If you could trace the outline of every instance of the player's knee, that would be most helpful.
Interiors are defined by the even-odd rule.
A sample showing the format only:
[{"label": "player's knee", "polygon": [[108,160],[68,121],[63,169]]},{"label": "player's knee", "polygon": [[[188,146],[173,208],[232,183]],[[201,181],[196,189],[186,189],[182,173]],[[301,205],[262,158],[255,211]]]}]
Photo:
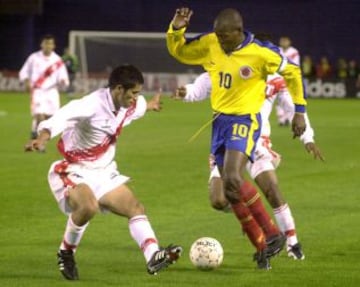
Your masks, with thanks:
[{"label": "player's knee", "polygon": [[227,199],[225,197],[223,193],[221,196],[210,194],[210,203],[212,207],[213,208],[217,210],[223,210],[227,208],[229,203]]},{"label": "player's knee", "polygon": [[220,177],[212,177],[209,183],[209,195],[210,203],[213,208],[217,210],[223,210],[228,207],[228,202],[225,197],[223,187],[223,183]]},{"label": "player's knee", "polygon": [[145,214],[145,209],[144,205],[140,202],[136,200],[132,203],[132,206],[129,211],[128,217],[130,218],[134,216],[141,215]]},{"label": "player's knee", "polygon": [[73,211],[77,213],[80,217],[88,220],[94,216],[97,213],[99,209],[99,205],[89,186],[85,184],[78,184],[74,189],[69,192],[69,203]]},{"label": "player's knee", "polygon": [[231,203],[235,203],[239,201],[240,199],[240,187],[243,182],[242,178],[237,174],[232,173],[230,174],[225,174],[223,178],[224,183],[225,195],[226,199]]},{"label": "player's knee", "polygon": [[88,220],[89,220],[97,213],[99,209],[99,205],[96,199],[91,199],[83,202],[84,203],[78,206],[77,212],[82,215],[82,217],[87,219]]}]

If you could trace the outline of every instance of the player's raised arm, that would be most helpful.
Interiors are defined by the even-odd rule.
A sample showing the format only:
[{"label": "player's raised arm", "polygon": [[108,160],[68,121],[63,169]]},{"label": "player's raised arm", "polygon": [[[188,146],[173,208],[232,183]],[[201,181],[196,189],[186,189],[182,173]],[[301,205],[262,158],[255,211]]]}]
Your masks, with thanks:
[{"label": "player's raised arm", "polygon": [[186,28],[188,25],[191,17],[194,12],[188,8],[178,8],[169,26],[166,39],[167,43],[167,47],[170,54],[179,61],[186,64],[195,65],[199,65],[203,64],[207,53],[208,47],[207,43],[205,38],[200,36],[194,39],[186,40],[185,35]]},{"label": "player's raised arm", "polygon": [[176,11],[172,21],[173,28],[177,30],[188,26],[189,24],[190,19],[193,13],[194,12],[190,9],[186,7],[182,7],[177,9],[176,10]]}]

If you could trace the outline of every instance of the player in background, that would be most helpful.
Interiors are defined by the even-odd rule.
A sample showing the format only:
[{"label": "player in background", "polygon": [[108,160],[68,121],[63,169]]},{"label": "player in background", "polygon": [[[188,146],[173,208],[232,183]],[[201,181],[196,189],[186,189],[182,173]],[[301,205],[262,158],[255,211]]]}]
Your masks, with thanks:
[{"label": "player in background", "polygon": [[[282,126],[288,126],[293,118],[293,103],[289,92],[279,93],[277,98],[276,113],[279,125]],[[292,44],[290,37],[285,36],[281,36],[279,40],[279,45],[281,53],[286,56],[288,60],[297,65],[300,66],[300,55],[297,49],[290,45]]]},{"label": "player in background", "polygon": [[[235,215],[240,222],[251,220],[246,204],[250,198],[256,200],[256,191],[250,182],[245,181],[243,173],[248,160],[253,161],[255,146],[260,134],[261,122],[260,109],[263,102],[266,83],[264,79],[268,74],[281,73],[285,78],[296,105],[296,111],[293,121],[293,128],[294,136],[299,136],[305,131],[305,124],[304,115],[306,102],[304,98],[303,85],[299,67],[288,62],[280,53],[277,47],[263,43],[255,39],[253,34],[244,30],[242,17],[236,9],[225,9],[218,14],[214,22],[214,32],[200,35],[192,39],[185,39],[185,31],[194,12],[188,8],[182,7],[176,11],[167,33],[167,45],[169,53],[180,62],[191,65],[201,65],[210,75],[212,88],[211,99],[211,106],[213,111],[211,152],[214,156],[224,183],[224,193],[226,198],[230,203]],[[274,234],[265,246],[260,239],[261,244],[255,257],[259,268],[270,269],[269,258],[281,250],[285,242],[285,238]],[[261,238],[262,233],[254,234],[255,238]]]},{"label": "player in background", "polygon": [[[58,87],[65,88],[69,85],[69,80],[66,68],[60,56],[54,52],[55,46],[55,37],[47,33],[41,40],[41,50],[33,53],[26,60],[19,73],[20,81],[24,82],[26,88],[30,93],[30,110],[32,118],[31,135],[31,139],[35,139],[37,136],[37,128],[40,122],[48,118],[56,112],[60,107],[60,99]],[[31,143],[30,142],[25,145],[25,150],[30,148]]]},{"label": "player in background", "polygon": [[66,47],[62,56],[62,59],[66,67],[69,77],[69,85],[66,91],[70,96],[73,92],[74,94],[74,81],[76,77],[76,74],[78,70],[78,60],[77,56],[71,53],[68,47]]},{"label": "player in background", "polygon": [[[259,140],[256,145],[254,163],[248,162],[246,167],[249,174],[265,195],[273,209],[276,221],[282,233],[286,234],[287,238],[287,248],[288,256],[302,261],[305,257],[298,239],[295,228],[295,223],[289,205],[285,200],[279,188],[278,180],[275,171],[281,160],[280,155],[271,149],[271,144],[270,135],[271,131],[269,119],[276,97],[280,94],[286,92],[284,79],[276,74],[268,77],[266,93],[266,98],[261,110],[261,114],[263,123]],[[211,83],[208,73],[204,73],[195,79],[194,83],[183,86],[176,90],[175,98],[183,99],[186,102],[200,101],[210,97],[211,89]],[[213,156],[210,154],[210,168],[209,189],[210,200],[211,204],[215,209],[224,211],[228,210],[229,203],[224,195],[221,177]],[[314,132],[310,124],[307,114],[305,114],[306,126],[306,130],[300,138],[308,152],[314,155],[315,159],[324,160],[320,150],[316,145],[314,139]],[[294,112],[294,104],[292,102],[290,107],[286,107]],[[251,212],[253,203],[251,202],[248,206]],[[251,215],[257,220],[257,213]],[[266,229],[263,230],[266,236]],[[244,231],[247,231],[245,226]]]},{"label": "player in background", "polygon": [[30,143],[32,150],[42,149],[49,140],[61,134],[58,144],[58,149],[64,158],[52,164],[48,174],[50,188],[62,212],[68,216],[64,235],[57,254],[59,268],[64,277],[69,280],[78,280],[79,278],[74,256],[76,250],[91,219],[100,211],[109,211],[117,215],[128,218],[130,234],[142,250],[147,263],[147,269],[150,274],[155,274],[178,259],[182,250],[180,246],[170,245],[166,248],[160,248],[156,237],[144,210],[143,206],[138,200],[127,185],[129,178],[118,171],[116,162],[114,160],[117,139],[120,135],[123,127],[128,125],[133,121],[143,116],[148,109],[158,111],[160,107],[160,95],[155,96],[147,102],[143,96],[138,95],[144,82],[142,74],[135,66],[125,65],[114,69],[109,78],[109,88],[102,88],[78,100],[73,100],[60,109],[49,119],[41,122],[38,128],[38,137]]}]

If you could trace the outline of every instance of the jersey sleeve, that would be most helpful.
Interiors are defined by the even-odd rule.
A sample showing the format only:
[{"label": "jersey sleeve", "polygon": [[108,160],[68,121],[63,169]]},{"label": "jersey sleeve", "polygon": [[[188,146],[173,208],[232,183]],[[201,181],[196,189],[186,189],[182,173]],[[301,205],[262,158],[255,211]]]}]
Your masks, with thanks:
[{"label": "jersey sleeve", "polygon": [[208,73],[203,73],[195,79],[194,83],[186,85],[186,95],[184,99],[185,102],[192,102],[205,100],[205,99],[210,97],[211,89],[211,82],[210,77]]},{"label": "jersey sleeve", "polygon": [[278,73],[284,77],[288,89],[295,105],[295,112],[304,113],[306,104],[304,87],[303,83],[302,78],[300,67],[292,63],[287,61],[286,57],[277,52],[272,50],[273,49],[264,48],[262,52],[265,58],[266,63],[265,65],[266,73],[271,74]]},{"label": "jersey sleeve", "polygon": [[32,56],[29,56],[22,67],[19,73],[19,78],[22,82],[28,79],[30,79],[31,69]]},{"label": "jersey sleeve", "polygon": [[279,72],[284,78],[288,89],[295,105],[295,112],[304,113],[306,104],[305,95],[304,85],[301,72],[300,67],[292,63],[287,62],[280,67]]},{"label": "jersey sleeve", "polygon": [[205,62],[208,52],[208,48],[207,39],[206,35],[200,35],[192,39],[186,39],[185,36],[186,27],[178,30],[173,29],[173,25],[171,23],[167,32],[166,41],[168,50],[170,54],[179,61],[185,64],[196,65],[201,65]]},{"label": "jersey sleeve", "polygon": [[[38,127],[38,134],[41,130],[45,129],[50,130],[51,138],[55,137],[64,131],[67,126],[68,122],[81,119],[90,117],[94,114],[95,110],[95,106],[94,102],[87,97],[77,100],[73,100],[55,112],[53,116],[46,120],[41,122]],[[83,108],[86,107],[86,109]]]},{"label": "jersey sleeve", "polygon": [[147,102],[144,96],[140,95],[137,97],[136,106],[134,112],[130,116],[125,119],[124,126],[126,126],[130,124],[133,120],[136,120],[144,116],[147,110]]}]

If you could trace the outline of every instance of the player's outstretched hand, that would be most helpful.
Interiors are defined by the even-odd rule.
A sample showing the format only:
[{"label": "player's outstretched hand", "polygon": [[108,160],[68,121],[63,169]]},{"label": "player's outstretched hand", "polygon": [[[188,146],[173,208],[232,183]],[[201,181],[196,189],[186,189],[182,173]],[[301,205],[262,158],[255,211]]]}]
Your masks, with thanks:
[{"label": "player's outstretched hand", "polygon": [[300,137],[304,132],[306,128],[305,120],[304,118],[304,114],[302,113],[295,113],[294,118],[293,116],[292,124],[293,138]]},{"label": "player's outstretched hand", "polygon": [[171,97],[176,100],[180,100],[184,99],[185,96],[187,91],[185,86],[182,86],[178,87],[175,91],[174,95]]},{"label": "player's outstretched hand", "polygon": [[40,152],[45,151],[45,143],[39,140],[40,139],[34,139],[36,140],[31,140],[30,142],[26,144],[24,148],[25,152],[29,152],[38,151]]},{"label": "player's outstretched hand", "polygon": [[177,9],[176,8],[176,12],[173,18],[172,23],[174,29],[180,29],[189,25],[189,22],[191,17],[193,13],[193,11],[186,7],[182,7]]},{"label": "player's outstretched hand", "polygon": [[49,130],[45,129],[44,129],[42,130],[41,130],[37,138],[36,139],[32,140],[27,144],[25,146],[25,152],[30,152],[35,151],[44,152],[47,143],[50,139],[51,138],[51,134]]},{"label": "player's outstretched hand", "polygon": [[320,149],[319,148],[315,143],[311,142],[310,142],[306,144],[305,143],[305,147],[308,153],[312,154],[315,160],[318,159],[322,161],[325,161],[325,159],[322,154]]},{"label": "player's outstretched hand", "polygon": [[148,101],[147,102],[147,110],[156,111],[160,111],[162,109],[161,96],[161,91],[159,91]]}]

